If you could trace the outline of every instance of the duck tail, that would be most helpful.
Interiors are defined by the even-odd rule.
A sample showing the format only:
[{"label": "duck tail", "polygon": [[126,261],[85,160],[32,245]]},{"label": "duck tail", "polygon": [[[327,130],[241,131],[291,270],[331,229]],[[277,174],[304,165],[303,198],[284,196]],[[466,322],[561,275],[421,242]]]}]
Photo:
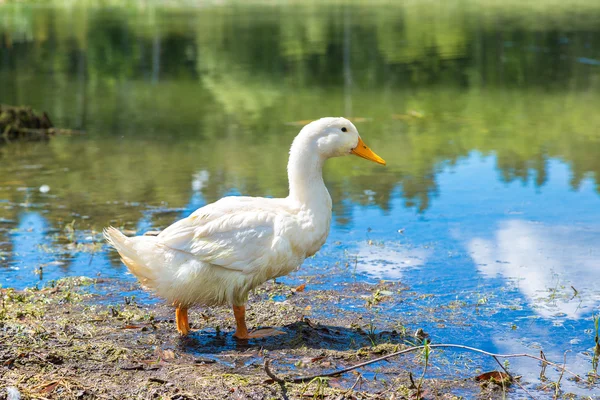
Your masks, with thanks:
[{"label": "duck tail", "polygon": [[154,288],[156,283],[156,277],[152,269],[148,267],[136,249],[136,245],[141,241],[154,240],[155,238],[151,236],[133,237],[128,237],[113,226],[104,229],[103,234],[108,243],[117,250],[123,263],[128,267],[129,271],[137,277],[143,286],[150,288]]}]

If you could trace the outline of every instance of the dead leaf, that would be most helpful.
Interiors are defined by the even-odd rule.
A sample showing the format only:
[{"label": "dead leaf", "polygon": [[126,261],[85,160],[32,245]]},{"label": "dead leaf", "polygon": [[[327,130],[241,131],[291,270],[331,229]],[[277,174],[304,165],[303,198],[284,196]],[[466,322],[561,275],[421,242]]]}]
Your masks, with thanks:
[{"label": "dead leaf", "polygon": [[485,382],[489,382],[494,383],[500,385],[510,383],[512,379],[507,373],[499,371],[490,371],[480,375],[475,378],[476,381]]},{"label": "dead leaf", "polygon": [[48,394],[52,392],[53,392],[60,383],[60,381],[53,381],[55,382],[51,382],[44,387],[44,388],[39,391],[41,393]]},{"label": "dead leaf", "polygon": [[142,326],[136,325],[127,325],[121,328],[122,329],[137,329],[142,328]]},{"label": "dead leaf", "polygon": [[305,290],[306,284],[305,282],[304,284],[302,284],[298,286],[293,290],[296,292],[303,292]]}]

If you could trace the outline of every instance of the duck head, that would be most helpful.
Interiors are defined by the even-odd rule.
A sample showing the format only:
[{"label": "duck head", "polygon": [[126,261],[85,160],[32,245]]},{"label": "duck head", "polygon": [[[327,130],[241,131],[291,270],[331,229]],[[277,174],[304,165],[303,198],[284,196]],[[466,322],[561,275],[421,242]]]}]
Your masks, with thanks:
[{"label": "duck head", "polygon": [[354,124],[345,118],[335,118],[330,117],[317,120],[310,123],[303,128],[299,136],[310,140],[316,147],[316,151],[324,158],[338,157],[353,154],[366,159],[384,165],[387,163],[369,148],[362,140]]}]

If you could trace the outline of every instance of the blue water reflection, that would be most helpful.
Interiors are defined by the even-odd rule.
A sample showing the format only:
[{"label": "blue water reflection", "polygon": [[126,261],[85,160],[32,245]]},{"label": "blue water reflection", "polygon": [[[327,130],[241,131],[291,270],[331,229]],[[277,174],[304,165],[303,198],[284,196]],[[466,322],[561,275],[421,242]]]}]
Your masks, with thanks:
[{"label": "blue water reflection", "polygon": [[6,261],[6,267],[2,269],[4,275],[0,281],[6,286],[27,286],[36,281],[36,271],[39,271],[39,267],[49,266],[51,265],[57,267],[63,265],[62,261],[57,260],[52,253],[51,243],[46,236],[48,225],[45,219],[39,212],[31,211],[20,213],[16,230],[10,236],[11,249]]},{"label": "blue water reflection", "polygon": [[[456,166],[444,169],[437,177],[440,195],[425,214],[416,214],[403,207],[401,195],[394,196],[390,213],[371,207],[356,206],[351,209],[353,224],[351,229],[335,229],[327,246],[331,248],[337,240],[348,243],[350,237],[355,243],[346,250],[357,255],[357,271],[361,280],[400,280],[419,293],[432,295],[435,299],[430,305],[438,307],[464,301],[464,321],[470,323],[467,330],[459,324],[429,324],[434,341],[470,344],[497,353],[534,353],[543,350],[550,359],[562,360],[564,350],[572,350],[566,358],[576,372],[585,375],[590,369],[593,325],[592,316],[600,312],[600,255],[597,244],[600,239],[600,215],[593,211],[600,207],[600,200],[591,180],[583,180],[578,190],[571,189],[569,166],[554,159],[548,162],[548,179],[544,186],[536,188],[532,182],[499,183],[495,156],[484,157],[474,152],[470,157]],[[538,363],[527,360],[515,360],[519,373],[525,372],[525,378],[534,381],[539,373]],[[421,322],[409,306],[394,310],[388,309],[418,326]],[[419,306],[427,307],[424,300]]]},{"label": "blue water reflection", "polygon": [[[531,181],[499,182],[496,157],[474,153],[456,165],[443,168],[437,176],[439,196],[432,201],[429,209],[422,214],[405,207],[400,189],[393,190],[389,210],[373,205],[361,205],[344,200],[344,212],[335,216],[351,223],[334,223],[330,237],[323,249],[284,281],[293,285],[311,279],[307,290],[339,288],[354,282],[369,282],[374,285],[381,280],[400,281],[420,296],[421,300],[382,305],[381,313],[372,317],[386,323],[396,320],[411,328],[424,327],[436,342],[460,342],[499,353],[544,351],[549,357],[560,361],[564,350],[573,350],[567,358],[573,370],[584,375],[590,368],[589,350],[592,344],[592,315],[600,311],[600,256],[597,244],[600,239],[600,215],[594,212],[600,205],[592,180],[583,180],[576,191],[571,188],[569,167],[561,161],[551,160],[547,164],[548,178],[543,187],[536,187]],[[19,213],[17,227],[10,236],[11,257],[0,271],[0,279],[7,285],[22,288],[65,276],[82,275],[136,282],[107,248],[89,248],[101,240],[99,232],[74,231],[69,241],[62,238],[39,211]],[[187,206],[177,209],[146,207],[136,225],[138,232],[160,228],[206,204],[201,190],[213,179],[208,171],[200,170],[190,176],[190,196]],[[539,371],[536,363],[517,359],[514,363],[532,382]],[[357,298],[340,305],[351,309],[364,309],[364,299]],[[423,319],[423,309],[440,314],[435,320]],[[329,310],[314,310],[314,314],[326,318]],[[36,270],[43,266],[43,278]]]}]

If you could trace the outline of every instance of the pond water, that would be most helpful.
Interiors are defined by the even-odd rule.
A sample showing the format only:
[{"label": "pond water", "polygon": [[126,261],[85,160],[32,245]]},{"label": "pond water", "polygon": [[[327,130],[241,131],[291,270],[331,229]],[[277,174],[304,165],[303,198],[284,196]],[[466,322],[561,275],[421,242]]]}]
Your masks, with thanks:
[{"label": "pond water", "polygon": [[[468,0],[453,2],[412,2],[402,5],[348,3],[183,6],[115,5],[44,6],[22,3],[0,5],[0,104],[28,105],[48,113],[56,126],[86,131],[81,135],[57,137],[47,143],[0,144],[0,285],[20,289],[66,276],[87,275],[136,281],[102,241],[100,230],[110,224],[138,233],[160,228],[225,195],[285,196],[287,192],[286,162],[288,146],[305,121],[329,115],[353,118],[366,143],[388,162],[387,168],[353,157],[329,161],[324,175],[334,203],[334,220],[330,237],[323,249],[284,281],[293,285],[308,281],[307,291],[343,287],[348,282],[400,281],[418,294],[421,301],[382,303],[373,317],[382,325],[396,320],[413,330],[422,326],[434,341],[467,344],[497,353],[543,352],[560,363],[566,350],[570,369],[585,376],[593,368],[594,318],[600,311],[600,3],[591,1],[565,2],[546,0],[533,4]],[[536,383],[540,366],[531,360],[511,360],[511,368]],[[589,388],[566,381],[568,391],[596,397]],[[420,320],[419,313],[433,313],[440,318]],[[156,301],[151,295],[139,292],[143,301]],[[340,307],[363,307],[362,300]]]}]

